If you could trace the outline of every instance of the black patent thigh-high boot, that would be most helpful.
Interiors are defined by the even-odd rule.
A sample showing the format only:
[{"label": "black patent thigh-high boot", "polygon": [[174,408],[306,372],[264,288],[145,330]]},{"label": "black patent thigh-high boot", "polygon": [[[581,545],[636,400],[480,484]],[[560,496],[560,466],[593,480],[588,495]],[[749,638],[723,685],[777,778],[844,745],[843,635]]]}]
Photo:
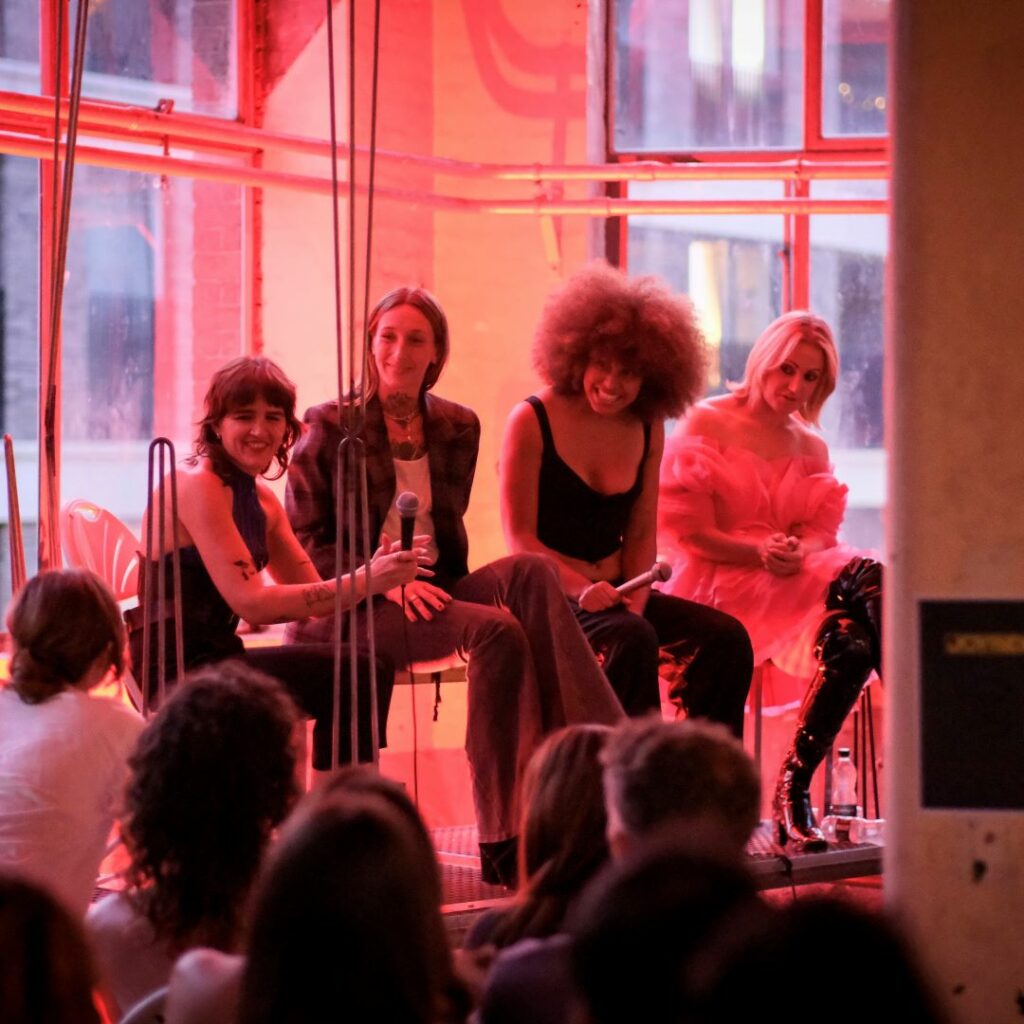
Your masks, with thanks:
[{"label": "black patent thigh-high boot", "polygon": [[829,609],[818,630],[816,648],[818,667],[801,709],[793,742],[782,764],[773,802],[773,815],[781,846],[790,840],[801,852],[825,851],[827,844],[813,817],[809,790],[812,777],[838,733],[872,671],[880,668],[880,620],[881,566],[868,560],[857,560],[847,565],[831,586],[826,604]]}]

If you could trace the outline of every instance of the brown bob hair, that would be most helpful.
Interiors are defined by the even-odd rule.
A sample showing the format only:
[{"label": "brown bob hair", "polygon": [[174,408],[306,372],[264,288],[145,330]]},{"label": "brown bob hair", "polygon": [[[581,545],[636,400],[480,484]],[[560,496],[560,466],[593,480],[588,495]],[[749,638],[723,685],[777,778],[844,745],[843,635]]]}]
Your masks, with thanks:
[{"label": "brown bob hair", "polygon": [[296,414],[296,387],[276,363],[264,356],[240,356],[228,362],[214,373],[204,399],[204,414],[198,425],[199,429],[193,452],[193,459],[203,455],[210,459],[215,472],[224,480],[230,475],[232,463],[223,448],[216,426],[224,416],[261,398],[268,404],[283,410],[286,422],[285,435],[279,448],[274,454],[279,470],[271,479],[278,479],[287,469],[289,453],[304,429]]},{"label": "brown bob hair", "polygon": [[120,676],[124,668],[125,629],[119,609],[110,591],[94,573],[80,569],[44,571],[29,580],[17,596],[7,618],[7,625],[14,642],[11,673],[13,687],[25,704],[37,704],[76,684],[101,655],[108,653],[111,665]]}]

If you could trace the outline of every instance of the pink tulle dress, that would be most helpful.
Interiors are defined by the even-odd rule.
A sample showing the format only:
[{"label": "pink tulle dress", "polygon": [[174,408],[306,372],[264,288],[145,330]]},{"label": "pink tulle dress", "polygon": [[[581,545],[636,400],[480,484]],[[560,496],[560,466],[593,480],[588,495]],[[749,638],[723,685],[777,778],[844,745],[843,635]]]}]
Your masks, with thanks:
[{"label": "pink tulle dress", "polygon": [[[672,578],[661,588],[668,593],[715,607],[738,618],[749,631],[756,666],[770,660],[789,680],[776,679],[773,688],[765,687],[764,709],[779,712],[798,703],[815,668],[813,641],[828,584],[848,561],[863,552],[837,542],[837,533],[845,511],[847,488],[836,479],[828,462],[821,457],[801,456],[766,459],[748,449],[677,431],[667,442],[662,464],[659,509],[659,549],[673,567]],[[794,576],[779,577],[756,565],[737,565],[708,559],[680,544],[679,537],[709,525],[740,539],[758,540],[777,532],[821,540],[827,547],[806,557],[802,570]]]}]

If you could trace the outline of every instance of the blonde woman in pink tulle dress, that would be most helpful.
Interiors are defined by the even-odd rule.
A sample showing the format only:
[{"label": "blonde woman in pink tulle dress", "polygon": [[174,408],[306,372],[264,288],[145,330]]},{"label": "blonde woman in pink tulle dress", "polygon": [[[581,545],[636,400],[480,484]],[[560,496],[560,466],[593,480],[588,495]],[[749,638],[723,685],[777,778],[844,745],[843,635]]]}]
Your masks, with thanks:
[{"label": "blonde woman in pink tulle dress", "polygon": [[696,404],[667,442],[662,463],[658,544],[674,565],[667,592],[719,608],[739,619],[750,633],[756,665],[773,667],[765,676],[764,706],[777,711],[798,705],[816,671],[815,635],[822,621],[829,584],[860,551],[838,543],[837,535],[845,510],[847,488],[834,477],[826,444],[816,429],[823,404],[835,388],[839,364],[832,334],[824,319],[801,310],[780,316],[758,338],[748,358],[744,379],[727,393]]},{"label": "blonde woman in pink tulle dress", "polygon": [[824,321],[803,311],[782,315],[765,330],[751,351],[743,381],[728,394],[697,403],[668,440],[662,464],[658,541],[674,567],[666,591],[717,607],[739,618],[750,633],[756,666],[770,662],[794,680],[789,684],[777,679],[766,703],[782,708],[798,702],[815,666],[812,635],[820,620],[827,586],[845,564],[860,553],[836,540],[845,510],[847,488],[832,473],[827,446],[815,428],[822,406],[836,385],[838,362],[831,331]]}]

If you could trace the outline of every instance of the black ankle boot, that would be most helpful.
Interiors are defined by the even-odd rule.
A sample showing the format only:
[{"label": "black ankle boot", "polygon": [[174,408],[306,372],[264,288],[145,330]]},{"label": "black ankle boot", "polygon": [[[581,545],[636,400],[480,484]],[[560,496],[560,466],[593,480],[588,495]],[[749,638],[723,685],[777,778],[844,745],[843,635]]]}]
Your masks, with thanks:
[{"label": "black ankle boot", "polygon": [[816,648],[819,666],[802,705],[793,742],[783,761],[773,801],[773,816],[780,846],[789,841],[801,852],[820,852],[827,848],[826,839],[814,820],[809,791],[812,776],[838,733],[872,671],[880,668],[880,631],[881,565],[870,560],[858,559],[846,566],[830,586],[826,604],[829,610],[818,630]]},{"label": "black ankle boot", "polygon": [[518,837],[503,840],[479,844],[481,871],[482,880],[489,885],[500,885],[513,890],[517,887]]}]

